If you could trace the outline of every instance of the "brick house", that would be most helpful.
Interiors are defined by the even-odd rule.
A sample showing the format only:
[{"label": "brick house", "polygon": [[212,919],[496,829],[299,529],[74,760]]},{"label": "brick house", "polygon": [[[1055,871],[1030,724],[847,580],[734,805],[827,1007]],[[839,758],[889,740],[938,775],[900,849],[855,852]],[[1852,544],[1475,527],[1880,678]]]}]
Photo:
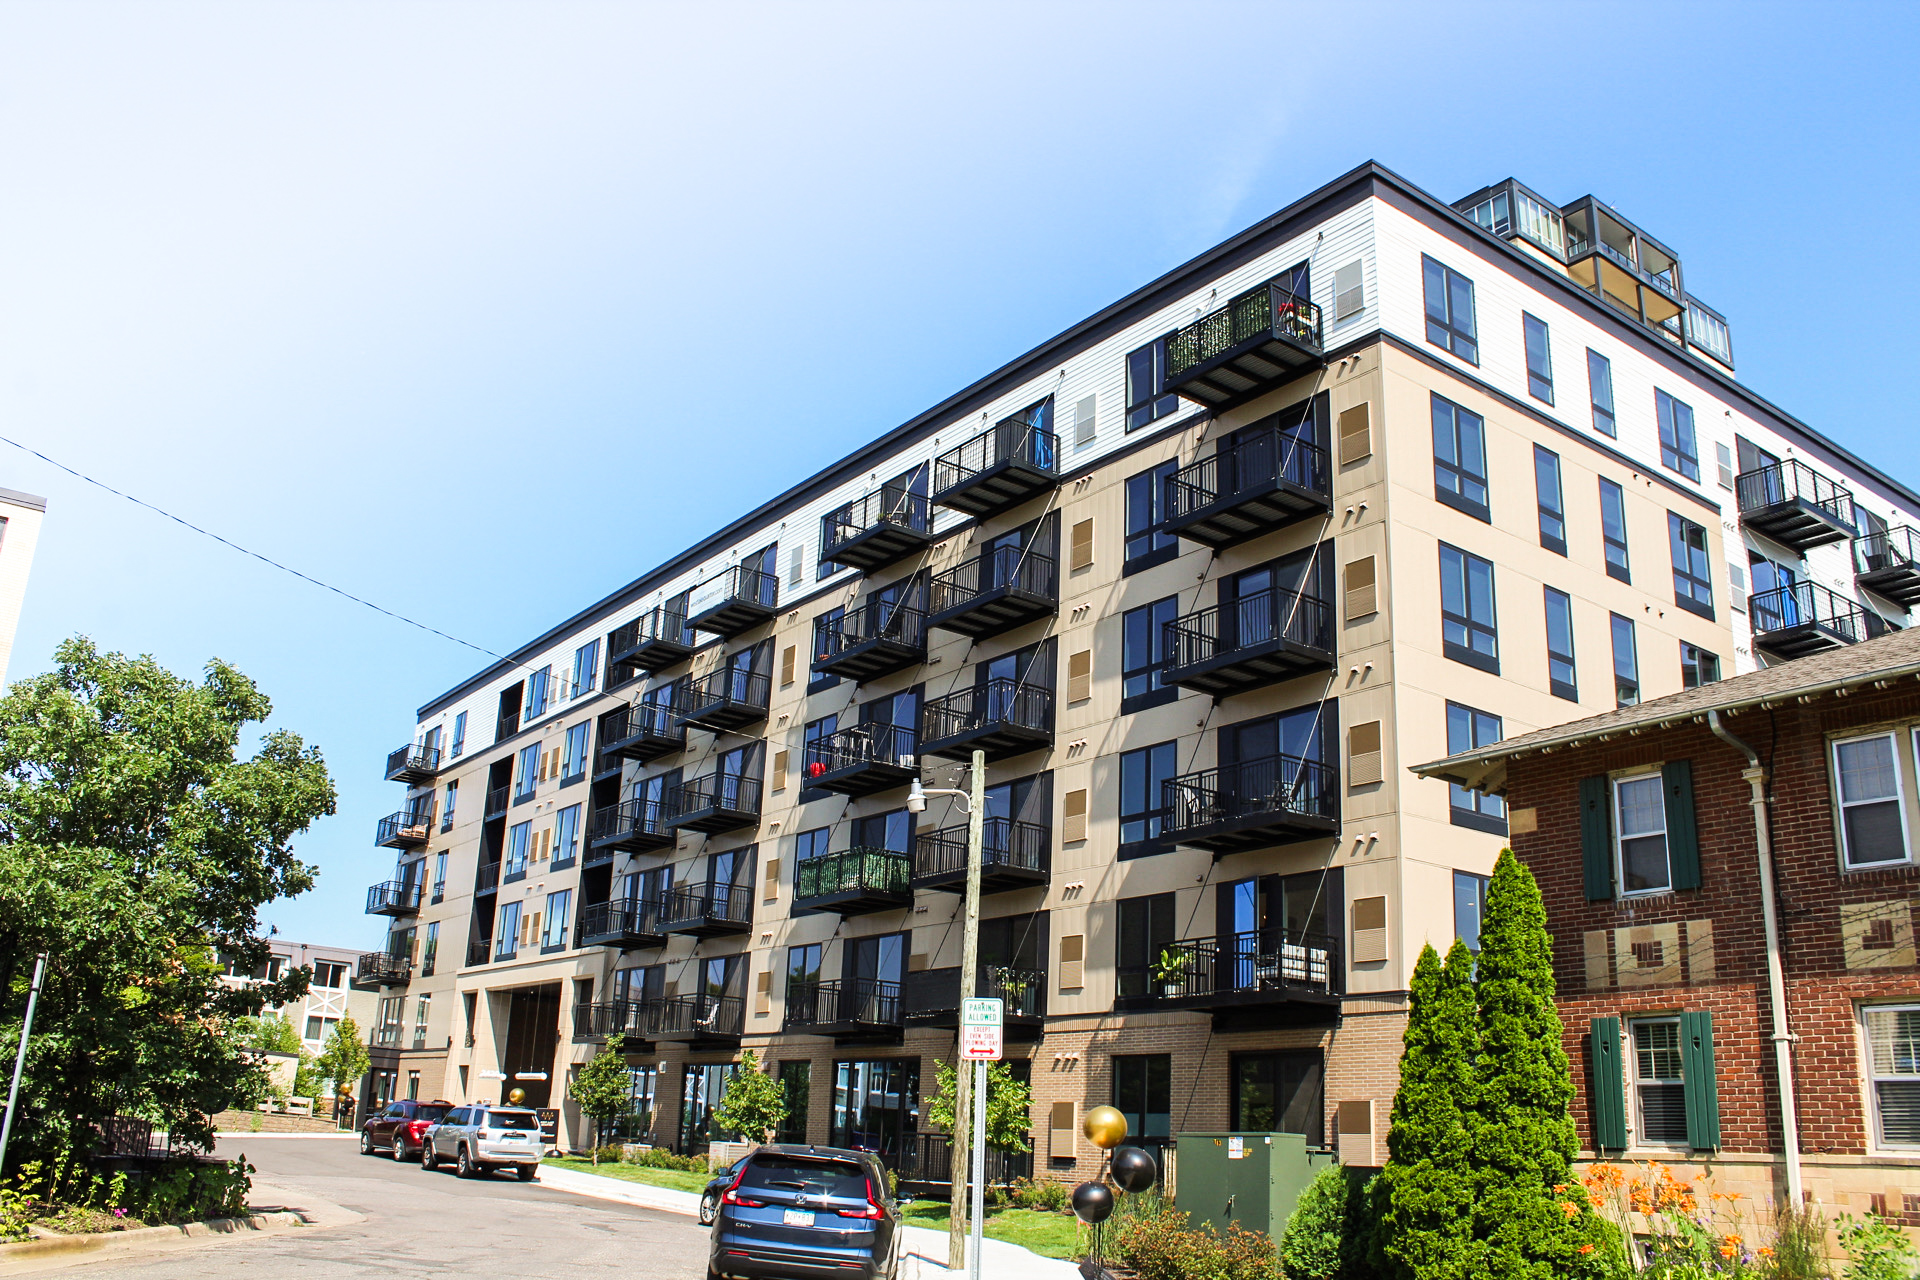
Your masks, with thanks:
[{"label": "brick house", "polygon": [[1920,634],[1908,630],[1418,765],[1413,772],[1507,797],[1514,850],[1533,870],[1545,895],[1567,1051],[1579,1077],[1575,1111],[1584,1159],[1660,1160],[1760,1202],[1797,1192],[1855,1214],[1869,1210],[1920,1226],[1920,967],[1916,966],[1914,919],[1919,883]]}]

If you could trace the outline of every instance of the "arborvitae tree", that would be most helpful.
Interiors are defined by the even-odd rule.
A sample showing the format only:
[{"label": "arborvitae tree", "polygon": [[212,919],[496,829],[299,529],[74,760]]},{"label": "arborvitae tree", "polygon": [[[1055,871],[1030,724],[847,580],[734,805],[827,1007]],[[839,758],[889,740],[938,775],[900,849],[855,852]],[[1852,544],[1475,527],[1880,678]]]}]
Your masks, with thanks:
[{"label": "arborvitae tree", "polygon": [[1473,954],[1457,940],[1444,965],[1431,945],[1424,947],[1412,978],[1408,1027],[1388,1139],[1389,1159],[1380,1179],[1379,1267],[1395,1280],[1468,1280],[1479,1275],[1468,1203],[1472,1194],[1470,1122],[1475,1090],[1475,1059],[1478,1052],[1477,1012],[1473,987]]}]

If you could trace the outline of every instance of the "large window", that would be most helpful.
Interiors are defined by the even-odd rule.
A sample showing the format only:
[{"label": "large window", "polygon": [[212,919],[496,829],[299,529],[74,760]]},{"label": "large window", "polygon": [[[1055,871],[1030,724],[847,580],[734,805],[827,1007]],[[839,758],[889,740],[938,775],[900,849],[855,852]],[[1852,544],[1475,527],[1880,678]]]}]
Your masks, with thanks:
[{"label": "large window", "polygon": [[1871,1088],[1876,1146],[1883,1148],[1920,1148],[1920,1004],[1889,1006],[1870,1006],[1862,1009],[1868,1071]]},{"label": "large window", "polygon": [[1603,477],[1598,480],[1604,555],[1607,574],[1623,582],[1631,583],[1623,489],[1619,484]]},{"label": "large window", "polygon": [[1167,515],[1167,493],[1170,479],[1178,468],[1177,460],[1171,460],[1128,478],[1125,484],[1125,511],[1124,572],[1131,572],[1172,559],[1178,554],[1178,538],[1162,528]]},{"label": "large window", "polygon": [[1641,694],[1637,663],[1637,650],[1633,620],[1614,613],[1610,618],[1611,635],[1617,706],[1623,707],[1636,704],[1640,699]]},{"label": "large window", "polygon": [[1685,641],[1680,642],[1682,685],[1686,690],[1718,681],[1720,677],[1720,667],[1717,655]]},{"label": "large window", "polygon": [[562,785],[583,779],[588,767],[588,751],[590,723],[583,721],[567,729],[564,739],[561,772]]},{"label": "large window", "polygon": [[1432,415],[1436,500],[1482,520],[1490,521],[1484,418],[1434,394],[1432,398]]},{"label": "large window", "polygon": [[1176,773],[1176,742],[1165,742],[1123,753],[1120,758],[1120,841],[1123,856],[1128,845],[1144,845],[1161,837],[1165,816],[1163,783]]},{"label": "large window", "polygon": [[1656,415],[1660,434],[1662,464],[1691,480],[1699,481],[1699,463],[1692,408],[1663,391],[1656,389]]},{"label": "large window", "polygon": [[1640,1146],[1688,1146],[1688,1138],[1681,1027],[1679,1017],[1635,1020],[1630,1023],[1636,1128]]},{"label": "large window", "polygon": [[1471,363],[1478,364],[1477,332],[1472,282],[1449,268],[1423,255],[1423,270],[1427,340]]},{"label": "large window", "polygon": [[1833,766],[1837,785],[1845,865],[1852,868],[1906,862],[1908,858],[1903,789],[1895,734],[1883,733],[1833,742]]},{"label": "large window", "polygon": [[1707,533],[1705,527],[1669,511],[1670,539],[1676,605],[1709,619],[1714,617],[1713,596],[1707,546]]},{"label": "large window", "polygon": [[1563,556],[1567,554],[1565,511],[1559,455],[1536,444],[1534,451],[1534,464],[1539,522],[1539,539],[1542,546]]},{"label": "large window", "polygon": [[527,869],[531,842],[531,820],[512,824],[508,832],[506,855],[503,870],[505,877],[509,879],[524,875]]},{"label": "large window", "polygon": [[807,1125],[810,1099],[811,1065],[810,1061],[782,1061],[778,1067],[778,1078],[787,1108],[786,1118],[775,1135],[775,1143],[804,1144],[807,1140]]},{"label": "large window", "polygon": [[734,1063],[715,1064],[687,1064],[684,1068],[680,1141],[680,1151],[684,1154],[703,1154],[713,1141],[726,1139],[732,1136],[716,1128],[712,1116],[724,1097],[727,1085],[738,1069]]},{"label": "large window", "polygon": [[515,803],[531,799],[538,787],[541,749],[537,742],[528,744],[518,752]]},{"label": "large window", "polygon": [[[1500,717],[1449,701],[1446,705],[1448,754],[1454,755],[1499,742],[1502,736],[1502,721]],[[1451,824],[1504,835],[1507,831],[1505,806],[1502,798],[1450,783]]]},{"label": "large window", "polygon": [[1128,354],[1126,366],[1128,403],[1126,429],[1131,431],[1177,411],[1179,407],[1179,396],[1165,390],[1166,366],[1165,339],[1160,337]]},{"label": "large window", "polygon": [[572,889],[563,889],[547,894],[541,944],[544,953],[566,949],[568,928],[571,915]]},{"label": "large window", "polygon": [[919,1058],[836,1062],[830,1144],[876,1152],[893,1167],[918,1133]]},{"label": "large window", "polygon": [[1112,1105],[1126,1117],[1129,1138],[1166,1139],[1171,1138],[1171,1056],[1164,1054],[1118,1055],[1112,1057]]},{"label": "large window", "polygon": [[1453,873],[1454,909],[1456,937],[1468,946],[1469,950],[1477,954],[1480,949],[1480,936],[1484,912],[1485,899],[1489,878],[1456,869]]},{"label": "large window", "polygon": [[1587,355],[1593,425],[1595,430],[1611,438],[1617,435],[1610,361],[1589,348]]},{"label": "large window", "polygon": [[1571,599],[1567,593],[1551,587],[1544,587],[1544,594],[1550,691],[1555,696],[1572,701],[1578,701],[1577,679],[1573,633]]},{"label": "large window", "polygon": [[1230,1060],[1233,1131],[1298,1133],[1305,1135],[1308,1147],[1324,1146],[1323,1062],[1320,1050],[1233,1054]]},{"label": "large window", "polygon": [[1128,713],[1173,700],[1178,694],[1177,688],[1161,684],[1162,664],[1166,656],[1164,642],[1166,624],[1174,620],[1177,610],[1177,597],[1170,596],[1123,613],[1122,712]]},{"label": "large window", "polygon": [[544,713],[551,701],[551,665],[532,672],[527,679],[522,724]]},{"label": "large window", "polygon": [[595,690],[598,678],[600,642],[597,638],[575,649],[573,660],[569,697],[577,698]]},{"label": "large window", "polygon": [[1116,991],[1121,998],[1147,995],[1153,988],[1156,970],[1162,955],[1177,939],[1175,915],[1175,897],[1171,892],[1120,899],[1116,904],[1118,917]]},{"label": "large window", "polygon": [[522,903],[516,899],[501,904],[495,927],[494,952],[496,960],[512,959],[517,953],[522,914]]},{"label": "large window", "polygon": [[1554,402],[1548,325],[1530,314],[1522,313],[1529,391],[1530,395],[1551,406]]},{"label": "large window", "polygon": [[1493,567],[1491,562],[1446,544],[1440,544],[1441,595],[1443,624],[1443,653],[1449,658],[1497,674],[1499,670],[1495,613]]},{"label": "large window", "polygon": [[576,804],[559,811],[555,818],[553,842],[551,854],[553,860],[552,869],[558,870],[573,862],[579,852],[580,830],[583,806]]},{"label": "large window", "polygon": [[1658,772],[1614,780],[1617,881],[1625,895],[1664,892],[1673,887],[1668,845],[1664,781]]}]

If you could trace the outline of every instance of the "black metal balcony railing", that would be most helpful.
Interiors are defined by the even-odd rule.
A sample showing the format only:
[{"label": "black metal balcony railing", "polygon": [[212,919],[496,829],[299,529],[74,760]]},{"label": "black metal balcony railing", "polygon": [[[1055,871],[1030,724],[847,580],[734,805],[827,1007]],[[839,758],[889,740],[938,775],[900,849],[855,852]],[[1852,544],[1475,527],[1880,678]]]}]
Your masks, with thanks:
[{"label": "black metal balcony railing", "polygon": [[440,748],[414,743],[391,752],[387,759],[385,776],[388,781],[417,781],[431,778],[438,770],[441,755]]},{"label": "black metal balcony railing", "polygon": [[505,815],[510,805],[510,785],[503,785],[488,790],[485,797],[483,819],[489,820]]},{"label": "black metal balcony railing", "polygon": [[1283,754],[1213,768],[1164,781],[1165,834],[1177,842],[1226,852],[1255,848],[1332,834],[1338,825],[1338,768],[1321,761]]},{"label": "black metal balcony railing", "polygon": [[972,558],[931,578],[928,600],[928,624],[982,640],[1027,623],[1056,614],[1058,605],[1057,565],[1053,557],[1024,548],[1001,547]]},{"label": "black metal balcony railing", "polygon": [[616,898],[609,901],[588,905],[582,909],[577,937],[583,946],[612,946],[627,950],[663,945],[666,939],[661,924],[661,906],[658,902]]},{"label": "black metal balcony railing", "polygon": [[629,1025],[642,1020],[645,1016],[637,1003],[621,1000],[578,1003],[573,1008],[573,1042],[595,1043],[617,1037],[624,1040],[629,1033]]},{"label": "black metal balcony railing", "polygon": [[1048,746],[1053,740],[1053,704],[1051,688],[1006,677],[998,677],[923,703],[921,743],[923,753],[967,761],[975,749],[985,750],[988,759],[999,759]]},{"label": "black metal balcony railing", "polygon": [[355,967],[355,985],[370,986],[400,984],[408,982],[411,966],[408,956],[394,955],[384,950],[361,954]]},{"label": "black metal balcony railing", "polygon": [[367,895],[366,913],[395,916],[412,914],[418,910],[421,904],[424,887],[423,883],[396,880],[370,886]]},{"label": "black metal balcony railing", "polygon": [[644,763],[684,750],[686,743],[685,724],[679,713],[684,699],[684,686],[677,682],[663,699],[645,699],[609,713],[602,721],[600,750],[609,755],[634,759]]},{"label": "black metal balcony railing", "polygon": [[1299,592],[1267,590],[1174,619],[1164,627],[1164,682],[1223,697],[1331,667],[1335,660],[1332,610],[1325,601]]},{"label": "black metal balcony railing", "polygon": [[1177,470],[1168,481],[1164,497],[1169,511],[1164,527],[1177,535],[1219,549],[1330,510],[1330,474],[1326,451],[1296,431],[1276,426],[1242,432],[1234,443]]},{"label": "black metal balcony railing", "polygon": [[445,879],[433,881],[430,903],[437,904],[444,900],[446,884]]},{"label": "black metal balcony railing", "polygon": [[1911,526],[1900,526],[1859,536],[1852,542],[1856,578],[1860,585],[1905,608],[1920,604],[1920,536]]},{"label": "black metal balcony railing", "polygon": [[932,474],[934,502],[981,518],[1005,510],[1052,488],[1057,483],[1058,441],[1054,432],[1029,420],[1025,415],[1015,415],[938,457]]},{"label": "black metal balcony railing", "polygon": [[803,752],[803,774],[806,786],[852,795],[865,795],[907,784],[918,775],[919,738],[914,726],[868,722],[852,725],[806,743]]},{"label": "black metal balcony railing", "polygon": [[739,730],[765,719],[768,713],[771,688],[770,675],[723,666],[694,681],[686,695],[684,719],[689,723],[718,732]]},{"label": "black metal balcony railing", "polygon": [[926,614],[916,605],[872,601],[838,615],[822,615],[814,619],[813,671],[862,682],[926,661]]},{"label": "black metal balcony railing", "polygon": [[1322,932],[1267,929],[1173,942],[1144,963],[1123,964],[1116,968],[1117,997],[1125,1008],[1168,1004],[1194,1008],[1219,1008],[1304,998],[1318,1001],[1337,1000],[1343,986],[1338,939]]},{"label": "black metal balcony railing", "polygon": [[694,589],[687,624],[692,629],[730,637],[770,620],[777,613],[778,595],[777,574],[737,564],[715,580],[704,583]]},{"label": "black metal balcony railing", "polygon": [[617,804],[594,810],[589,830],[589,845],[592,850],[611,849],[643,850],[669,848],[677,842],[676,832],[668,822],[664,800],[637,798]]},{"label": "black metal balcony railing", "polygon": [[[901,1183],[919,1186],[952,1185],[952,1141],[950,1135],[933,1133],[911,1134],[911,1141],[903,1139],[896,1151],[880,1153],[883,1161],[896,1172]],[[1018,1180],[1031,1178],[1033,1168],[1033,1153],[1009,1151],[988,1147],[984,1157],[986,1181],[995,1186],[1009,1185]]]},{"label": "black metal balcony railing", "polygon": [[833,912],[845,916],[889,910],[912,905],[912,859],[908,854],[882,848],[859,846],[803,860],[795,867],[795,905],[803,909]]},{"label": "black metal balcony railing", "polygon": [[901,986],[900,982],[866,979],[824,980],[793,979],[789,982],[786,995],[786,1022],[789,1027],[810,1029],[829,1034],[856,1034],[865,1029],[898,1029],[902,1022]]},{"label": "black metal balcony railing", "polygon": [[744,1024],[744,999],[735,995],[684,994],[664,997],[656,1002],[649,1002],[648,1017],[652,1038],[696,1043],[735,1041],[742,1035]]},{"label": "black metal balcony railing", "polygon": [[1737,503],[1744,525],[1798,550],[1855,537],[1857,532],[1852,492],[1799,460],[1791,458],[1739,474],[1735,482]]},{"label": "black metal balcony railing", "polygon": [[[1042,970],[1013,966],[980,965],[974,993],[977,997],[1001,998],[1009,1039],[1037,1039],[1043,1013],[1046,976]],[[903,998],[905,1019],[911,1024],[938,1027],[957,1027],[961,998],[958,966],[920,971],[907,975]]]},{"label": "black metal balcony railing", "polygon": [[502,860],[497,857],[479,864],[476,875],[475,890],[476,894],[491,892],[498,888],[502,871]]},{"label": "black metal balcony railing", "polygon": [[[1052,833],[1047,826],[994,815],[982,821],[982,889],[984,893],[1043,884],[1047,878]],[[916,835],[912,882],[914,887],[964,892],[968,858],[969,826],[962,824]]]},{"label": "black metal balcony railing", "polygon": [[492,958],[492,940],[487,935],[470,939],[465,963],[469,967],[487,964]]},{"label": "black metal balcony railing", "polygon": [[666,798],[664,821],[668,827],[693,829],[710,833],[734,829],[758,823],[761,807],[761,782],[760,778],[716,772],[682,784],[670,790]]},{"label": "black metal balcony railing", "polygon": [[685,616],[679,611],[659,606],[614,631],[610,637],[608,661],[611,666],[627,665],[653,671],[668,667],[690,655],[695,647],[695,638],[688,630]]},{"label": "black metal balcony railing", "polygon": [[432,801],[427,799],[381,819],[377,826],[376,843],[382,847],[409,848],[425,844],[430,834],[434,808]]},{"label": "black metal balcony railing", "polygon": [[1166,389],[1219,409],[1284,383],[1323,362],[1321,319],[1318,307],[1273,280],[1232,299],[1225,306],[1166,336]]},{"label": "black metal balcony railing", "polygon": [[869,572],[892,563],[924,547],[933,541],[931,509],[927,495],[889,484],[822,516],[820,560]]},{"label": "black metal balcony railing", "polygon": [[660,927],[664,932],[703,937],[746,932],[752,924],[752,891],[747,885],[707,882],[677,887],[668,893],[659,908]]},{"label": "black metal balcony railing", "polygon": [[1800,657],[1868,639],[1865,611],[1855,603],[1814,582],[1798,582],[1751,596],[1749,606],[1755,645],[1775,655],[1788,658]]}]

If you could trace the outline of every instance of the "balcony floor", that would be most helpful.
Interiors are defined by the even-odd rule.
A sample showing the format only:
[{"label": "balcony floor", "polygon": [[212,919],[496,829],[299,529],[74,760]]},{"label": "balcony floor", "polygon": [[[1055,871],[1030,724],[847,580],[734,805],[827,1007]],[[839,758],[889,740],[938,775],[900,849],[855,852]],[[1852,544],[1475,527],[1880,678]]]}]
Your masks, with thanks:
[{"label": "balcony floor", "polygon": [[1797,551],[1854,538],[1857,531],[1837,518],[1833,513],[1805,499],[1793,498],[1740,513],[1740,520],[1745,526]]},{"label": "balcony floor", "polygon": [[657,928],[650,930],[643,927],[616,927],[605,932],[591,933],[583,931],[578,937],[580,947],[604,947],[620,951],[652,949],[664,946],[667,940],[666,935]]},{"label": "balcony floor", "polygon": [[1224,1032],[1331,1026],[1339,1022],[1342,996],[1317,990],[1279,988],[1270,990],[1253,989],[1225,991],[1168,998],[1157,995],[1122,997],[1115,1001],[1116,1009],[1132,1012],[1196,1011],[1212,1013],[1214,1031]]},{"label": "balcony floor", "polygon": [[1167,838],[1180,845],[1210,849],[1217,856],[1309,840],[1330,838],[1338,834],[1338,819],[1295,813],[1257,813],[1237,816],[1179,831],[1167,830]]},{"label": "balcony floor", "polygon": [[604,754],[647,763],[684,750],[687,744],[684,733],[671,736],[644,729],[627,737],[605,743],[601,748]]},{"label": "balcony floor", "polygon": [[687,659],[693,653],[693,646],[678,641],[661,638],[647,638],[629,648],[609,653],[609,664],[617,666],[626,662],[650,672],[657,672]]},{"label": "balcony floor", "polygon": [[1181,667],[1167,667],[1162,677],[1163,683],[1212,695],[1216,700],[1309,674],[1324,673],[1336,666],[1336,656],[1328,651],[1277,638],[1228,650],[1212,658]]},{"label": "balcony floor", "polygon": [[856,797],[861,797],[908,785],[919,773],[918,765],[904,766],[889,761],[865,760],[803,779],[804,786]]},{"label": "balcony floor", "polygon": [[976,726],[939,738],[927,738],[921,745],[922,753],[965,762],[970,761],[975,748],[983,750],[990,762],[1052,746],[1054,736],[1051,728],[1036,729],[1018,724],[1010,720],[990,720]]},{"label": "balcony floor", "polygon": [[726,698],[706,701],[695,705],[684,717],[686,723],[715,732],[739,732],[755,724],[765,721],[769,714],[767,706]]},{"label": "balcony floor", "polygon": [[1858,585],[1905,609],[1910,609],[1920,603],[1920,567],[1912,563],[1900,563],[1858,574],[1855,579]]},{"label": "balcony floor", "polygon": [[979,592],[966,600],[929,616],[928,625],[965,635],[977,640],[992,637],[1035,621],[1054,616],[1058,610],[1057,599],[1015,586],[1001,586]]},{"label": "balcony floor", "polygon": [[[985,861],[982,868],[981,889],[982,894],[1014,891],[1045,886],[1049,880],[1048,870],[1015,866],[1002,862]],[[964,894],[966,887],[966,870],[945,870],[924,875],[916,874],[911,881],[913,890],[940,891]]]},{"label": "balcony floor", "polygon": [[880,522],[841,542],[822,548],[820,559],[867,573],[889,566],[930,546],[937,539],[931,530],[918,530],[900,524]]},{"label": "balcony floor", "polygon": [[1265,393],[1323,366],[1326,356],[1318,346],[1293,338],[1280,329],[1255,335],[1209,359],[1168,378],[1166,389],[1220,411]]},{"label": "balcony floor", "polygon": [[778,613],[778,607],[765,605],[756,600],[728,598],[689,618],[687,624],[690,628],[725,638],[731,638],[772,620]]},{"label": "balcony floor", "polygon": [[677,829],[690,829],[710,834],[754,826],[759,822],[759,814],[721,806],[709,805],[677,815],[668,820],[667,825]]},{"label": "balcony floor", "polygon": [[927,652],[924,642],[916,645],[891,637],[877,637],[846,646],[827,657],[816,659],[810,666],[814,672],[846,679],[855,683],[861,683],[914,666],[926,660]]},{"label": "balcony floor", "polygon": [[1273,480],[1258,486],[1222,495],[1213,501],[1167,521],[1164,528],[1178,536],[1219,550],[1270,533],[1303,520],[1325,517],[1331,510],[1330,496],[1285,480]]},{"label": "balcony floor", "polygon": [[1754,634],[1753,641],[1754,646],[1776,657],[1792,659],[1833,650],[1855,642],[1855,637],[1827,623],[1809,621]]},{"label": "balcony floor", "polygon": [[830,893],[808,897],[795,897],[793,906],[796,912],[830,913],[839,915],[844,918],[910,908],[913,902],[912,890],[895,891],[863,886],[858,886]]},{"label": "balcony floor", "polygon": [[1021,459],[1005,458],[934,494],[932,500],[936,504],[977,517],[986,517],[1012,508],[1052,490],[1058,483],[1058,476]]},{"label": "balcony floor", "polygon": [[753,930],[751,921],[732,920],[716,914],[699,914],[676,919],[664,919],[660,926],[664,933],[703,939],[720,936],[749,934]]},{"label": "balcony floor", "polygon": [[630,830],[607,836],[593,838],[588,846],[592,849],[624,850],[636,852],[672,848],[678,843],[677,831],[668,829],[657,832]]},{"label": "balcony floor", "polygon": [[887,1045],[900,1043],[903,1038],[903,1027],[899,1024],[874,1023],[851,1019],[813,1022],[786,1022],[781,1030],[788,1034],[830,1037],[839,1045]]}]

